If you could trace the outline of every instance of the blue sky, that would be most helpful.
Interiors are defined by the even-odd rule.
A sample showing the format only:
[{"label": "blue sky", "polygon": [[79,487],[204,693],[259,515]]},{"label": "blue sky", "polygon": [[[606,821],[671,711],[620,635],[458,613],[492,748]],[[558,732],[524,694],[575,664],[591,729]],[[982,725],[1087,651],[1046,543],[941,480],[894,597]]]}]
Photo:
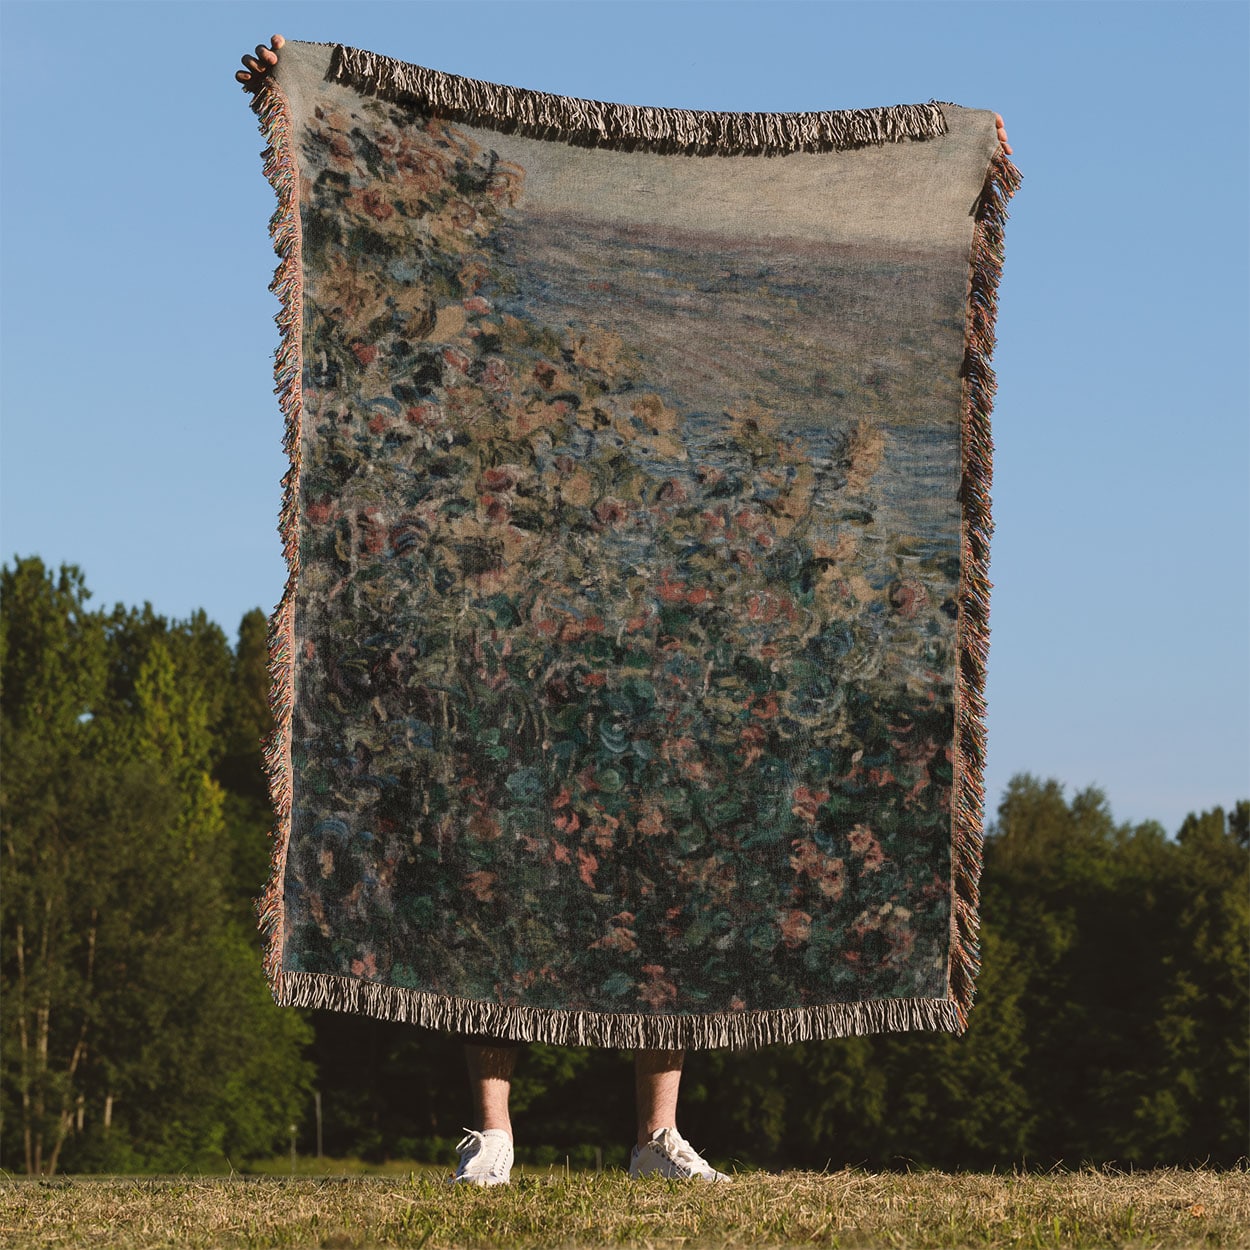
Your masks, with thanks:
[{"label": "blue sky", "polygon": [[1003,113],[1025,184],[1012,203],[998,329],[987,803],[991,816],[1009,776],[1020,771],[1105,790],[1117,819],[1177,825],[1186,813],[1250,794],[1250,422],[1248,418],[1247,85],[1250,7],[1240,3],[365,3],[67,3],[9,0],[0,5],[2,322],[1,553],[80,565],[99,605],[144,603],[175,619],[202,607],[232,638],[246,609],[273,610],[286,577],[276,526],[284,459],[270,360],[277,341],[268,222],[273,196],[260,171],[261,134],[232,75],[242,54],[270,35],[343,42],[451,72],[566,94],[633,103],[738,110],[807,110],[946,100]]}]

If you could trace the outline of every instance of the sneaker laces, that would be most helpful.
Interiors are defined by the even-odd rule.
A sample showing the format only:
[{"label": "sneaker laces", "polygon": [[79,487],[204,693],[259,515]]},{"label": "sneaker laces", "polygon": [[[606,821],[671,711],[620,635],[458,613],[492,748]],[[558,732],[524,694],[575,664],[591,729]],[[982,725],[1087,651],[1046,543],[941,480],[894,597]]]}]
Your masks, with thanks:
[{"label": "sneaker laces", "polygon": [[665,1130],[660,1138],[654,1139],[654,1143],[677,1165],[686,1169],[688,1173],[704,1170],[712,1170],[707,1162],[675,1128]]},{"label": "sneaker laces", "polygon": [[481,1156],[481,1161],[491,1175],[499,1175],[501,1156],[506,1149],[509,1140],[505,1134],[495,1133],[488,1142],[483,1132],[464,1128],[465,1135],[457,1145],[456,1149],[461,1152],[461,1168],[471,1159]]}]

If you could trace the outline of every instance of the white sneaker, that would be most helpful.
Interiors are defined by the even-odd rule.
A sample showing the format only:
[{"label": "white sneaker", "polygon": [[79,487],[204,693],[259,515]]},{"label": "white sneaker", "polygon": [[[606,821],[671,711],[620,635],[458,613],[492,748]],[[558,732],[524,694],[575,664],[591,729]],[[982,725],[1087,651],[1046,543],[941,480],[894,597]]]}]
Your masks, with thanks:
[{"label": "white sneaker", "polygon": [[460,1155],[459,1163],[451,1183],[463,1182],[484,1186],[510,1183],[510,1171],[514,1158],[513,1140],[505,1130],[492,1129],[481,1132],[465,1128],[466,1135],[457,1145]]},{"label": "white sneaker", "polygon": [[681,1135],[674,1126],[656,1130],[648,1144],[640,1148],[635,1144],[631,1156],[629,1174],[632,1179],[647,1175],[710,1180],[731,1180],[730,1176],[714,1169]]}]

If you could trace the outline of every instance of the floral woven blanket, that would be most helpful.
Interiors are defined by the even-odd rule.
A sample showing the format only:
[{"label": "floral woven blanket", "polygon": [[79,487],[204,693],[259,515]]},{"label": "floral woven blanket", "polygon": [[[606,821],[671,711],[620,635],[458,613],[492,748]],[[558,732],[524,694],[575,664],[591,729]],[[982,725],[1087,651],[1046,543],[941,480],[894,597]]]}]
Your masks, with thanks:
[{"label": "floral woven blanket", "polygon": [[880,1031],[965,1028],[976,979],[988,608],[991,352],[1005,208],[1019,175],[999,149],[993,113],[940,103],[806,114],[716,113],[603,104],[464,79],[343,46],[290,42],[253,104],[267,138],[282,339],[275,368],[290,460],[279,523],[290,576],[269,624],[272,730],[265,757],[276,817],[271,880],[260,907],[275,998],[501,1038],[620,1047],[734,1047]]}]

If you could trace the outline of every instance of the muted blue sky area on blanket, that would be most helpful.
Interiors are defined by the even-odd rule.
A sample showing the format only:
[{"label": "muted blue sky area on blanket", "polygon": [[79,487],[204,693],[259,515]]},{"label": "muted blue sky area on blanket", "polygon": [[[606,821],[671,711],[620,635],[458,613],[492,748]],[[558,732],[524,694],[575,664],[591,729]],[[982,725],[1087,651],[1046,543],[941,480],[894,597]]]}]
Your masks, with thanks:
[{"label": "muted blue sky area on blanket", "polygon": [[1105,789],[1118,819],[1158,819],[1172,832],[1187,811],[1232,802],[1250,791],[1247,343],[1247,7],[1241,4],[806,4],[34,3],[3,3],[3,553],[80,564],[99,604],[136,603],[180,619],[202,606],[233,640],[243,611],[277,604],[285,576],[276,526],[284,461],[271,370],[276,300],[265,290],[275,262],[265,227],[274,202],[261,173],[259,129],[232,77],[241,53],[268,35],[347,43],[476,78],[613,101],[733,110],[806,110],[945,100],[1003,112],[1025,184],[1013,203],[1000,304],[987,802],[991,813],[1016,770]]}]

